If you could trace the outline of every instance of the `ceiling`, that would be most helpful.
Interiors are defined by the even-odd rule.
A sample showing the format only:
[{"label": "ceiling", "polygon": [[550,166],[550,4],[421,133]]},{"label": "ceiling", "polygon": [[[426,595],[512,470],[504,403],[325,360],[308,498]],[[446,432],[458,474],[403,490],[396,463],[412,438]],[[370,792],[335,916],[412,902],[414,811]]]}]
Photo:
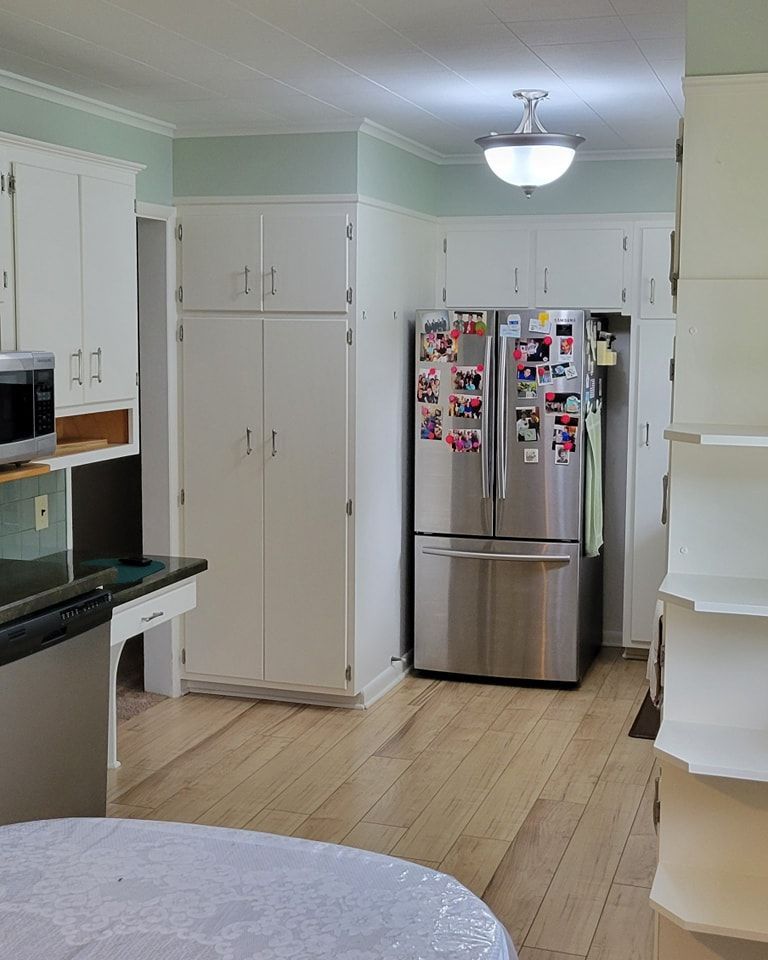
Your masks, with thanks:
[{"label": "ceiling", "polygon": [[685,0],[0,0],[0,69],[177,124],[177,136],[349,128],[353,121],[367,118],[450,158],[474,153],[474,137],[515,128],[520,106],[511,99],[511,90],[522,86],[549,89],[551,99],[540,111],[545,125],[553,131],[579,133],[587,138],[584,151],[655,151],[672,147],[682,106]]}]

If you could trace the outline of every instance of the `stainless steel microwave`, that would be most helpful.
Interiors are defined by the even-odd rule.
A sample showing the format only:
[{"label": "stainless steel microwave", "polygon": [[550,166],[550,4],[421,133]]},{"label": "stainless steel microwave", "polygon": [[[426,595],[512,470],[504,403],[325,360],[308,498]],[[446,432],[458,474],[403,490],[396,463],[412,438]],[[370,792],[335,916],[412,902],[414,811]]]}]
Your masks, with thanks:
[{"label": "stainless steel microwave", "polygon": [[0,353],[0,464],[25,462],[52,455],[56,447],[54,384],[55,359],[53,353],[43,352]]}]

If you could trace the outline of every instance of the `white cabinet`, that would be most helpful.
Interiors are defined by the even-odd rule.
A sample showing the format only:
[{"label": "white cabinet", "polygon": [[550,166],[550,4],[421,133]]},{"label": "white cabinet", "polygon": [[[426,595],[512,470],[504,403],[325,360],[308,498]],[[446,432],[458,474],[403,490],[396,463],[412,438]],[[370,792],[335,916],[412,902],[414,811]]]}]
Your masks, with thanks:
[{"label": "white cabinet", "polygon": [[14,280],[13,241],[13,210],[8,184],[10,166],[7,157],[0,151],[0,351],[13,351],[16,347]]},{"label": "white cabinet", "polygon": [[257,312],[262,309],[261,288],[262,259],[261,254],[262,214],[252,208],[226,205],[212,211],[194,209],[184,216],[181,235],[182,301],[185,310],[231,310]]},{"label": "white cabinet", "polygon": [[192,674],[253,680],[263,677],[263,488],[261,407],[262,403],[262,321],[233,318],[185,320],[183,348],[183,417],[184,549],[187,554],[208,558],[209,572],[198,582],[198,607],[185,618],[186,670]]},{"label": "white cabinet", "polygon": [[82,175],[80,179],[80,206],[82,249],[83,360],[86,403],[103,403],[122,400],[131,400],[137,396],[138,354],[137,284],[136,275],[136,232],[134,210],[134,189],[130,185]]},{"label": "white cabinet", "polygon": [[446,302],[452,306],[476,307],[481,308],[527,306],[529,302],[529,278],[532,237],[530,230],[454,230],[446,233],[444,244],[446,263]]},{"label": "white cabinet", "polygon": [[346,321],[336,320],[269,320],[264,320],[264,423],[266,439],[264,465],[265,565],[265,655],[264,678],[269,681],[344,689],[347,663],[347,362]]},{"label": "white cabinet", "polygon": [[668,445],[663,434],[671,419],[672,384],[669,379],[669,361],[673,355],[675,324],[672,319],[651,321],[635,320],[632,325],[630,407],[627,507],[627,532],[624,594],[624,646],[637,646],[651,642],[658,589],[666,571],[666,530],[661,521],[663,501],[663,478],[668,469]]},{"label": "white cabinet", "polygon": [[625,238],[628,232],[622,227],[595,227],[591,228],[541,228],[536,233],[536,262],[535,307],[583,307],[595,310],[622,310],[626,301],[624,274]]},{"label": "white cabinet", "polygon": [[655,319],[671,317],[673,313],[672,296],[669,275],[671,244],[671,228],[655,227],[640,230],[641,252],[640,256],[639,311],[642,318]]},{"label": "white cabinet", "polygon": [[55,387],[57,408],[79,406],[84,402],[86,369],[82,333],[82,290],[79,180],[77,174],[15,162],[13,169],[15,180],[14,218],[15,222],[17,344],[19,350],[50,350],[56,357]]},{"label": "white cabinet", "polygon": [[348,234],[349,219],[342,213],[316,213],[304,214],[279,212],[264,214],[264,266],[263,287],[264,309],[270,313],[275,311],[299,313],[313,312],[346,313],[348,308],[348,251],[350,238]]}]

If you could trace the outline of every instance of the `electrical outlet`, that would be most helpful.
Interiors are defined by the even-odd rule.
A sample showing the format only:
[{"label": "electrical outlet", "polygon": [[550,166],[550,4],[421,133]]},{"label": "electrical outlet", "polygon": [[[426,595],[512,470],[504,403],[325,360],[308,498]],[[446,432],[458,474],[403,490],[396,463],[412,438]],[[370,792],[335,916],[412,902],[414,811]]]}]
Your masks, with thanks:
[{"label": "electrical outlet", "polygon": [[47,494],[35,497],[35,528],[37,532],[49,528],[49,499]]}]

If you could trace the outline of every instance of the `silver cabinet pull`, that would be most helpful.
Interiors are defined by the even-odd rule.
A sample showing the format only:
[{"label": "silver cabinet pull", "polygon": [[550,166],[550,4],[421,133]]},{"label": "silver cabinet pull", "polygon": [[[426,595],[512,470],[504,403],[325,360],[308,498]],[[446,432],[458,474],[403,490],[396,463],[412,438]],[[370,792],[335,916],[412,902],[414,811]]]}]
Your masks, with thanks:
[{"label": "silver cabinet pull", "polygon": [[244,287],[244,291],[245,295],[250,295],[251,291],[249,284],[249,276],[250,272],[249,268],[246,264],[244,267],[244,276],[245,280]]},{"label": "silver cabinet pull", "polygon": [[514,290],[515,294],[519,294],[519,288],[518,275],[519,273],[517,265],[514,269]]},{"label": "silver cabinet pull", "polygon": [[544,267],[544,293],[547,294],[548,292],[548,267]]},{"label": "silver cabinet pull", "polygon": [[668,504],[669,482],[669,477],[666,473],[662,478],[662,509],[660,521],[662,525],[666,525],[668,520]]},{"label": "silver cabinet pull", "polygon": [[142,617],[141,620],[142,623],[147,623],[159,618],[164,615],[164,611],[157,611],[148,616]]},{"label": "silver cabinet pull", "polygon": [[490,418],[491,414],[489,402],[490,396],[489,386],[490,380],[490,366],[492,355],[493,338],[487,335],[485,346],[485,355],[484,359],[485,365],[483,373],[483,390],[481,420],[481,463],[482,495],[483,499],[491,499],[491,465],[489,461],[490,446],[489,441]]},{"label": "silver cabinet pull", "polygon": [[71,359],[76,359],[78,363],[76,375],[72,376],[71,381],[73,383],[78,383],[81,387],[83,384],[83,372],[82,368],[83,350],[79,349],[78,351],[71,354]]},{"label": "silver cabinet pull", "polygon": [[[90,381],[97,380],[101,385],[102,381],[102,360],[103,352],[101,346],[97,350],[92,352],[91,355],[91,362],[94,356],[97,360],[97,370],[96,374],[90,373]],[[91,363],[91,372],[93,368],[92,361]]]},{"label": "silver cabinet pull", "polygon": [[270,269],[271,285],[271,295],[275,296],[277,292],[276,281],[276,269],[273,265]]},{"label": "silver cabinet pull", "polygon": [[507,554],[494,554],[477,551],[466,551],[432,547],[422,547],[422,553],[427,555],[496,561],[502,561],[560,563],[569,563],[571,559],[568,555]]},{"label": "silver cabinet pull", "polygon": [[656,282],[654,277],[650,277],[650,282],[649,303],[654,306],[655,302]]},{"label": "silver cabinet pull", "polygon": [[252,440],[252,432],[250,428],[246,428],[246,455],[249,456],[253,453]]},{"label": "silver cabinet pull", "polygon": [[646,421],[644,429],[644,446],[649,448],[650,444],[650,423]]},{"label": "silver cabinet pull", "polygon": [[276,430],[272,428],[271,435],[271,455],[273,458],[276,457],[278,452],[277,447],[277,438],[278,434]]}]

